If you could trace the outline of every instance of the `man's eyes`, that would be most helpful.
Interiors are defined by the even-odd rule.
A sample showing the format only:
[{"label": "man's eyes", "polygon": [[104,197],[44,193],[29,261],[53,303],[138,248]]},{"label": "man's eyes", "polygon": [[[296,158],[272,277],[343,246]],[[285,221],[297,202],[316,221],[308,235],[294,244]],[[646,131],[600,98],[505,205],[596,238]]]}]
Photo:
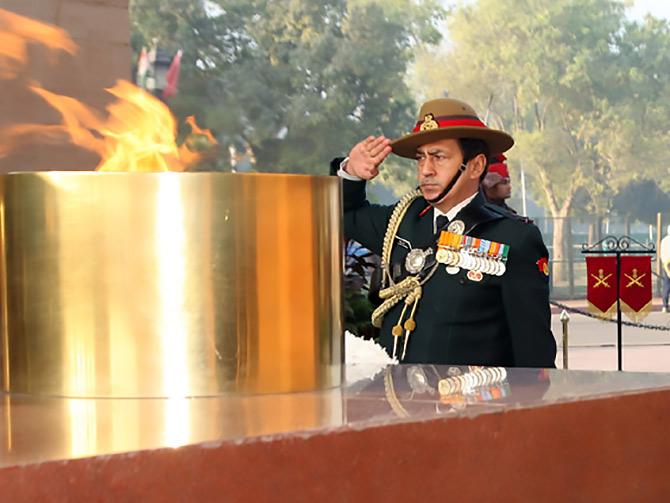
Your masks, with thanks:
[{"label": "man's eyes", "polygon": [[416,156],[416,160],[422,161],[429,157],[433,158],[437,160],[443,160],[447,158],[447,156],[443,154],[437,153],[433,154],[429,153],[430,154],[419,154]]}]

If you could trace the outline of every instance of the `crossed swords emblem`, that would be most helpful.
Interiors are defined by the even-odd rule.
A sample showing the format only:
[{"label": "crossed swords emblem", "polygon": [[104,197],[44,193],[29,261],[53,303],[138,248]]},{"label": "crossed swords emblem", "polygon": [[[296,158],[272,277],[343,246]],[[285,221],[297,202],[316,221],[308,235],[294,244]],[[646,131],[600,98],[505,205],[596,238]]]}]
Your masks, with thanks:
[{"label": "crossed swords emblem", "polygon": [[625,274],[624,275],[629,281],[627,285],[626,284],[626,288],[628,288],[635,285],[640,287],[644,289],[644,285],[640,282],[646,275],[646,273],[642,274],[643,275],[638,276],[638,270],[634,268],[632,276]]},{"label": "crossed swords emblem", "polygon": [[[634,286],[638,286],[644,288],[642,280],[647,274],[638,275],[638,269],[633,269],[632,275],[624,274],[624,276],[630,281],[626,284],[626,288]],[[591,275],[596,281],[592,288],[596,288],[602,285],[606,288],[610,288],[608,281],[613,274],[612,273],[605,275],[603,269],[599,269],[598,275],[592,274]]]},{"label": "crossed swords emblem", "polygon": [[607,275],[604,275],[604,270],[599,268],[597,277],[594,273],[590,275],[596,280],[596,282],[592,288],[596,288],[602,285],[606,288],[610,288],[610,286],[607,282],[607,281],[613,274],[611,273]]}]

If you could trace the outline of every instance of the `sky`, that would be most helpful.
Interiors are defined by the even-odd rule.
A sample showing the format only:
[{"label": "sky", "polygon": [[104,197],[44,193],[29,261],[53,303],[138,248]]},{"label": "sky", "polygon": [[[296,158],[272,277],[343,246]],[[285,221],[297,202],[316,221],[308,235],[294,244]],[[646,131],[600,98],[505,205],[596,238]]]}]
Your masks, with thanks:
[{"label": "sky", "polygon": [[670,19],[670,0],[635,0],[634,6],[629,9],[629,15],[632,19],[639,20],[643,18],[646,14],[650,14],[656,17]]}]

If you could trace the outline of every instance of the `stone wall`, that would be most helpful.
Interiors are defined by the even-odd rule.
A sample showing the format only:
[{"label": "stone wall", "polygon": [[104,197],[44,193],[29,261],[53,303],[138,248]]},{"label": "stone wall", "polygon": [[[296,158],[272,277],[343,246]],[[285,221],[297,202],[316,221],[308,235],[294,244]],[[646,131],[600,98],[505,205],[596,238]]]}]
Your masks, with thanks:
[{"label": "stone wall", "polygon": [[[18,78],[10,80],[0,80],[0,130],[11,123],[34,123],[49,124],[60,123],[60,116],[26,88],[29,80],[36,80],[45,88],[56,93],[71,96],[96,108],[103,109],[111,98],[103,89],[112,86],[117,79],[131,79],[131,68],[130,31],[128,13],[128,0],[0,0],[0,8],[58,26],[67,31],[79,47],[78,53],[74,57],[62,52],[55,55],[35,46],[29,47],[29,62],[24,71]],[[97,165],[97,157],[90,153],[67,145],[48,145],[36,142],[30,142],[0,160],[0,172],[47,170],[91,170]]]}]

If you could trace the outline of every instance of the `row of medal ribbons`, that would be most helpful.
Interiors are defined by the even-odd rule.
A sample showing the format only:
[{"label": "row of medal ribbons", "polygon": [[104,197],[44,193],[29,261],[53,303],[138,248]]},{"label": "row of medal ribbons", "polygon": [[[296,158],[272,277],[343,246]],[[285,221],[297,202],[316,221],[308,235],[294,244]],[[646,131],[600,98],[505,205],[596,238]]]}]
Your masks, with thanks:
[{"label": "row of medal ribbons", "polygon": [[506,271],[506,263],[510,247],[504,244],[447,231],[442,231],[439,238],[436,256],[437,262],[444,264],[448,267],[456,267],[501,277]]}]

